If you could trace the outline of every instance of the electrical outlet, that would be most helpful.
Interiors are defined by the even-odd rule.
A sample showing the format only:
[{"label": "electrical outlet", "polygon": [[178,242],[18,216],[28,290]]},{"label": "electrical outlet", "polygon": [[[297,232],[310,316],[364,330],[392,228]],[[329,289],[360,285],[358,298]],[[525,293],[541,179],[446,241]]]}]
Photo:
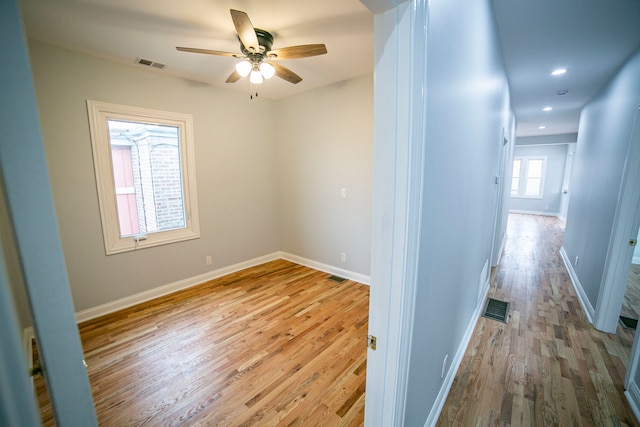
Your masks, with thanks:
[{"label": "electrical outlet", "polygon": [[205,257],[205,262],[207,266],[212,265],[212,255],[211,257],[210,255]]},{"label": "electrical outlet", "polygon": [[341,196],[342,198],[346,198],[347,196],[347,190],[346,188],[342,188],[341,191]]},{"label": "electrical outlet", "polygon": [[448,354],[446,354],[443,361],[442,368],[441,378],[444,378],[446,370],[448,359]]},{"label": "electrical outlet", "polygon": [[347,263],[347,254],[343,252],[342,254],[341,252],[341,262],[345,263],[346,261]]}]

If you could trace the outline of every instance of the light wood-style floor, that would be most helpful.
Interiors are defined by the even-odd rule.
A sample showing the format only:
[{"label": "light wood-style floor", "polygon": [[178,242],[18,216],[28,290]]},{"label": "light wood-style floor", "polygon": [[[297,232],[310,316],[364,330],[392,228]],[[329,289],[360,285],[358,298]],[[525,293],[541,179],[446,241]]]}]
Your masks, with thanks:
[{"label": "light wood-style floor", "polygon": [[509,324],[481,317],[462,362],[438,422],[439,426],[638,426],[623,393],[623,382],[634,333],[619,327],[616,335],[605,334],[594,329],[586,320],[559,254],[564,230],[563,222],[551,217],[511,214],[508,223],[508,238],[500,264],[492,274],[491,297],[511,302]]},{"label": "light wood-style floor", "polygon": [[[363,425],[368,300],[368,287],[348,281],[340,285],[327,280],[326,274],[284,261],[277,261],[244,271],[80,325],[97,414],[101,426],[158,425],[284,425]],[[619,327],[616,335],[603,334],[588,325],[558,253],[563,237],[563,224],[555,218],[512,214],[509,219],[508,239],[500,265],[492,273],[490,296],[511,302],[509,324],[480,318],[440,417],[437,426],[638,426],[622,393],[624,376],[634,333]],[[53,425],[43,380],[36,382],[45,425]]]},{"label": "light wood-style floor", "polygon": [[[369,287],[352,281],[337,283],[328,279],[328,274],[282,260],[278,260],[240,272],[82,324],[80,330],[98,419],[101,426],[149,426],[204,425],[219,426],[278,425],[359,426],[363,425]],[[43,379],[37,380],[37,392],[41,405],[44,425],[54,425]]]}]

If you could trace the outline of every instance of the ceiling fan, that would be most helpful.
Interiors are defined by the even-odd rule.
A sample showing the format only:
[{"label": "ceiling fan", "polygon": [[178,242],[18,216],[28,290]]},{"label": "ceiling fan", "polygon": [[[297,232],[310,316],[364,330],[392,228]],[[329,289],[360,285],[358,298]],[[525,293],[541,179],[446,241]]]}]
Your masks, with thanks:
[{"label": "ceiling fan", "polygon": [[240,53],[235,53],[206,49],[183,47],[175,47],[180,51],[232,57],[245,59],[236,65],[236,69],[227,78],[226,83],[233,83],[244,77],[249,76],[251,84],[261,84],[264,79],[269,79],[274,75],[296,85],[303,79],[292,71],[276,62],[280,60],[295,59],[321,55],[327,53],[326,46],[322,44],[313,44],[293,46],[272,50],[273,36],[265,30],[254,28],[247,14],[242,11],[231,9],[230,13],[240,42]]}]

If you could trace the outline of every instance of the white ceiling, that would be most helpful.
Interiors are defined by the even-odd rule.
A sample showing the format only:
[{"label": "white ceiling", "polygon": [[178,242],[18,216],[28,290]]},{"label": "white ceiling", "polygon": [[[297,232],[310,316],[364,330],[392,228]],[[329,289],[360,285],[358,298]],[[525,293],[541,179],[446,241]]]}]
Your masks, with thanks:
[{"label": "white ceiling", "polygon": [[312,1],[290,0],[86,0],[22,0],[21,5],[26,30],[29,37],[57,45],[141,67],[134,60],[139,57],[168,65],[162,72],[214,85],[243,91],[249,98],[250,86],[247,78],[232,84],[224,83],[239,60],[233,58],[176,51],[176,46],[192,47],[240,53],[240,46],[230,14],[231,8],[246,11],[254,27],[269,31],[274,37],[273,49],[302,44],[325,43],[329,54],[320,56],[278,62],[302,77],[303,81],[295,85],[275,77],[259,87],[259,96],[273,99],[278,99],[341,81],[369,74],[373,72],[373,15],[357,0],[332,0]]},{"label": "white ceiling", "polygon": [[[577,132],[580,110],[588,101],[615,73],[634,50],[640,48],[640,0],[493,0],[494,8],[510,85],[513,106],[518,122],[517,136],[561,134]],[[552,77],[549,72],[560,67],[568,68],[568,72],[564,76]],[[568,90],[568,94],[561,96],[556,95],[559,90]],[[548,113],[541,110],[547,105],[554,109]],[[537,128],[543,125],[547,128],[542,130]]]},{"label": "white ceiling", "polygon": [[[373,15],[357,0],[181,0],[21,0],[22,12],[28,37],[139,67],[134,61],[138,57],[166,64],[165,70],[148,70],[178,76],[216,86],[231,88],[250,94],[247,78],[230,85],[223,82],[233,70],[235,58],[179,52],[174,47],[183,46],[234,52],[239,52],[239,44],[229,12],[231,8],[247,12],[254,26],[271,32],[275,37],[273,49],[302,44],[325,43],[328,51],[327,55],[279,62],[302,77],[303,81],[296,85],[274,78],[259,87],[260,97],[278,99],[373,72]],[[519,136],[556,134],[576,132],[580,109],[640,45],[640,0],[493,0],[517,120]],[[570,70],[562,77],[550,77],[551,70],[561,66]],[[562,88],[570,91],[566,96],[555,95]],[[553,106],[552,112],[542,112],[544,106]]]}]

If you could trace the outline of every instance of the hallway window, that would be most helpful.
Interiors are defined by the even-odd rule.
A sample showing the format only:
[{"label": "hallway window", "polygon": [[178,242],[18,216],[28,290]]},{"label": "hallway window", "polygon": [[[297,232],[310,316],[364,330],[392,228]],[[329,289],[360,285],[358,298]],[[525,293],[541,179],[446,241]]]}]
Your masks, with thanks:
[{"label": "hallway window", "polygon": [[514,157],[512,180],[511,187],[511,196],[521,198],[543,198],[544,179],[546,164],[546,157]]},{"label": "hallway window", "polygon": [[110,254],[191,239],[199,237],[193,151],[192,118],[188,115],[88,101],[91,135],[99,203],[106,253]]}]

